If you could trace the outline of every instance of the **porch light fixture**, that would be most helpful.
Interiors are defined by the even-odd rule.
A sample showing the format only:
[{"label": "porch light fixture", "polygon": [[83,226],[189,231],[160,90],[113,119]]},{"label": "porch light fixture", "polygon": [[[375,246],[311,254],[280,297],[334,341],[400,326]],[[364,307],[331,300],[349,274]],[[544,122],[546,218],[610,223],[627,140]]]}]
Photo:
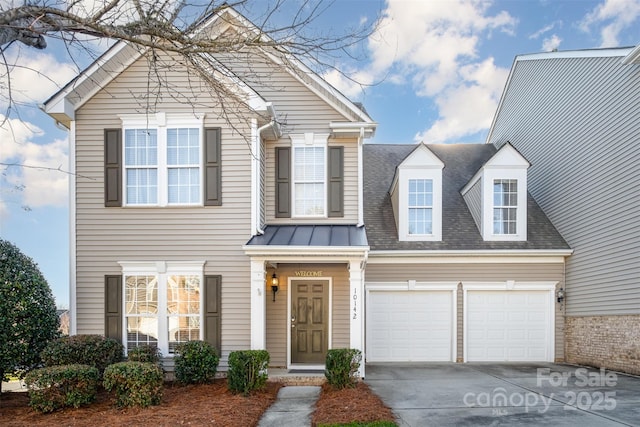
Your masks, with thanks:
[{"label": "porch light fixture", "polygon": [[273,293],[273,302],[277,301],[276,300],[276,293],[278,292],[279,288],[278,283],[279,285],[279,281],[275,273],[273,273],[271,280],[271,289]]},{"label": "porch light fixture", "polygon": [[564,301],[565,297],[565,292],[563,288],[560,288],[557,292],[557,301],[558,303],[562,303]]}]

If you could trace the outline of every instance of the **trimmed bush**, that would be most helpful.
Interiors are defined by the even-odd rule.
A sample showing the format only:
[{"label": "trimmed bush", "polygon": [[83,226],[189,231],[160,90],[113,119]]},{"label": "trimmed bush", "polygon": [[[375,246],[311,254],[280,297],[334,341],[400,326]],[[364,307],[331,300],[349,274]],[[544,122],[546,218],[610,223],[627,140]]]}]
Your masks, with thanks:
[{"label": "trimmed bush", "polygon": [[163,371],[158,365],[153,363],[135,362],[130,361],[113,364],[107,367],[104,372],[104,376],[103,385],[106,390],[110,391],[114,390],[116,397],[115,402],[118,407],[147,407],[151,405],[158,405],[161,400],[163,389]]},{"label": "trimmed bush", "polygon": [[62,337],[50,342],[40,354],[45,366],[52,366],[72,364],[84,364],[96,367],[101,376],[107,366],[123,360],[123,346],[117,340],[99,335],[76,335]]},{"label": "trimmed bush", "polygon": [[28,387],[31,407],[37,411],[47,413],[66,407],[72,407],[77,408],[95,401],[99,379],[99,373],[96,368],[88,365],[72,364],[41,368],[28,373],[24,379]]},{"label": "trimmed bush", "polygon": [[162,367],[161,361],[162,355],[161,351],[155,346],[147,345],[141,345],[134,348],[129,349],[127,356],[128,361],[131,361],[147,363],[153,363],[157,364]]},{"label": "trimmed bush", "polygon": [[232,392],[241,393],[246,396],[252,391],[263,389],[268,378],[267,369],[270,358],[269,353],[265,350],[247,350],[243,351],[235,351],[230,353],[229,358],[229,369],[227,375],[228,383],[228,387]]},{"label": "trimmed bush", "polygon": [[357,374],[360,364],[362,356],[360,350],[344,348],[342,349],[332,349],[328,350],[326,358],[326,365],[325,376],[330,385],[337,389],[342,389],[348,387],[355,387],[358,379]]},{"label": "trimmed bush", "polygon": [[176,348],[175,367],[175,376],[178,381],[186,384],[199,383],[206,383],[212,381],[215,377],[219,361],[219,357],[215,348],[210,344],[203,341],[196,340],[189,341],[180,345]]}]

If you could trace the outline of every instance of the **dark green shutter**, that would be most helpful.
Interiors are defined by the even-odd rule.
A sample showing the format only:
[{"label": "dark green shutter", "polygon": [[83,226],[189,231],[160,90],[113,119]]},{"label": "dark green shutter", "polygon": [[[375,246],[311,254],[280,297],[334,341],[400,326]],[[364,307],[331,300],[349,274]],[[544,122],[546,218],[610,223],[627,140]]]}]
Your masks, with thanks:
[{"label": "dark green shutter", "polygon": [[204,289],[204,340],[214,346],[217,350],[219,355],[221,354],[221,276],[217,275],[208,275],[204,277],[205,284]]},{"label": "dark green shutter", "polygon": [[122,275],[105,275],[105,337],[116,339],[121,343],[123,338],[122,333],[122,307],[123,303],[122,296]]},{"label": "dark green shutter", "polygon": [[105,207],[117,207],[122,206],[122,129],[104,129],[104,162],[105,168],[104,179]]},{"label": "dark green shutter", "polygon": [[205,128],[204,154],[205,160],[204,165],[205,169],[204,196],[204,206],[218,206],[222,204],[221,175],[221,128]]},{"label": "dark green shutter", "polygon": [[291,186],[290,182],[291,153],[291,149],[288,147],[276,147],[276,187],[275,191],[276,201],[276,209],[275,216],[278,218],[287,218],[291,217]]},{"label": "dark green shutter", "polygon": [[344,217],[344,147],[339,146],[337,147],[329,147],[328,183],[328,217]]}]

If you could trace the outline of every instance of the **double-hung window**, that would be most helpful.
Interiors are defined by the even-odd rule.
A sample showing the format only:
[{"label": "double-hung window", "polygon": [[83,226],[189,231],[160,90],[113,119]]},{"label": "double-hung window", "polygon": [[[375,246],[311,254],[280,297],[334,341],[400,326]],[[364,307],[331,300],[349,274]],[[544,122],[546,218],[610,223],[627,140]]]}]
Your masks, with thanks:
[{"label": "double-hung window", "polygon": [[433,181],[430,179],[408,179],[408,235],[429,235],[433,234]]},{"label": "double-hung window", "polygon": [[174,354],[177,345],[192,340],[202,339],[201,327],[202,317],[202,263],[167,265],[163,263],[145,263],[133,265],[123,264],[124,273],[125,337],[127,350],[142,345],[152,345],[160,349],[163,354]]},{"label": "double-hung window", "polygon": [[305,134],[305,138],[302,142],[294,140],[293,147],[293,196],[294,206],[293,215],[297,217],[326,217],[326,175],[327,171],[326,162],[326,135],[322,136],[311,134]]},{"label": "double-hung window", "polygon": [[495,179],[493,182],[493,234],[498,235],[513,235],[517,234],[517,209],[518,203],[517,180],[513,179]]},{"label": "double-hung window", "polygon": [[195,118],[158,114],[154,117],[145,119],[126,117],[122,118],[124,127],[125,205],[132,206],[202,205],[202,156],[202,120]]}]

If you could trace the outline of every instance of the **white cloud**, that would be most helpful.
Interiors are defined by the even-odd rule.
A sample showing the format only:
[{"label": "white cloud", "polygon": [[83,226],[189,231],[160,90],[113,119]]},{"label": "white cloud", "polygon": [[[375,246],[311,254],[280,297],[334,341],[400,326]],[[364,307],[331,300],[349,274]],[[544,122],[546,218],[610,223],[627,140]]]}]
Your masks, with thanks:
[{"label": "white cloud", "polygon": [[375,79],[388,75],[387,82],[410,81],[418,95],[432,98],[438,109],[439,118],[427,129],[416,135],[416,139],[424,139],[428,142],[442,142],[474,133],[489,126],[509,70],[494,66],[493,58],[479,58],[478,50],[480,39],[490,37],[495,30],[512,35],[518,21],[505,11],[489,14],[490,1],[472,2],[459,0],[431,2],[408,2],[400,0],[388,0],[377,31],[368,41],[373,63],[367,68]]},{"label": "white cloud", "polygon": [[551,22],[553,23],[547,25],[535,32],[529,36],[529,39],[534,40],[532,39],[537,39],[543,35],[553,30],[557,27],[561,28],[563,23],[560,19],[558,21]]},{"label": "white cloud", "polygon": [[77,70],[70,64],[60,62],[52,55],[27,49],[12,49],[11,54],[7,59],[10,69],[10,81],[4,72],[0,77],[0,107],[5,108],[7,104],[9,89],[13,102],[17,104],[38,104],[42,102],[73,78],[77,74]]},{"label": "white cloud", "polygon": [[543,51],[548,52],[556,50],[559,46],[561,44],[562,40],[560,37],[555,34],[552,35],[552,36],[543,40],[542,49]]},{"label": "white cloud", "polygon": [[[0,128],[0,139],[1,143],[0,162],[16,166],[2,166],[3,170],[2,179],[8,184],[6,192],[18,187],[24,187],[20,193],[10,197],[6,194],[2,194],[2,199],[15,198],[20,199],[13,202],[32,208],[47,206],[66,206],[68,198],[68,174],[64,172],[68,167],[68,145],[66,140],[55,140],[46,144],[40,144],[33,142],[34,138],[42,135],[42,130],[33,125],[21,121],[17,119],[7,119]],[[4,119],[0,114],[0,121]]]},{"label": "white cloud", "polygon": [[590,32],[593,27],[599,29],[601,40],[601,47],[613,47],[619,45],[618,37],[621,31],[631,26],[640,16],[640,0],[606,0],[597,6],[589,13],[584,18],[580,24],[580,27],[583,31]]}]

